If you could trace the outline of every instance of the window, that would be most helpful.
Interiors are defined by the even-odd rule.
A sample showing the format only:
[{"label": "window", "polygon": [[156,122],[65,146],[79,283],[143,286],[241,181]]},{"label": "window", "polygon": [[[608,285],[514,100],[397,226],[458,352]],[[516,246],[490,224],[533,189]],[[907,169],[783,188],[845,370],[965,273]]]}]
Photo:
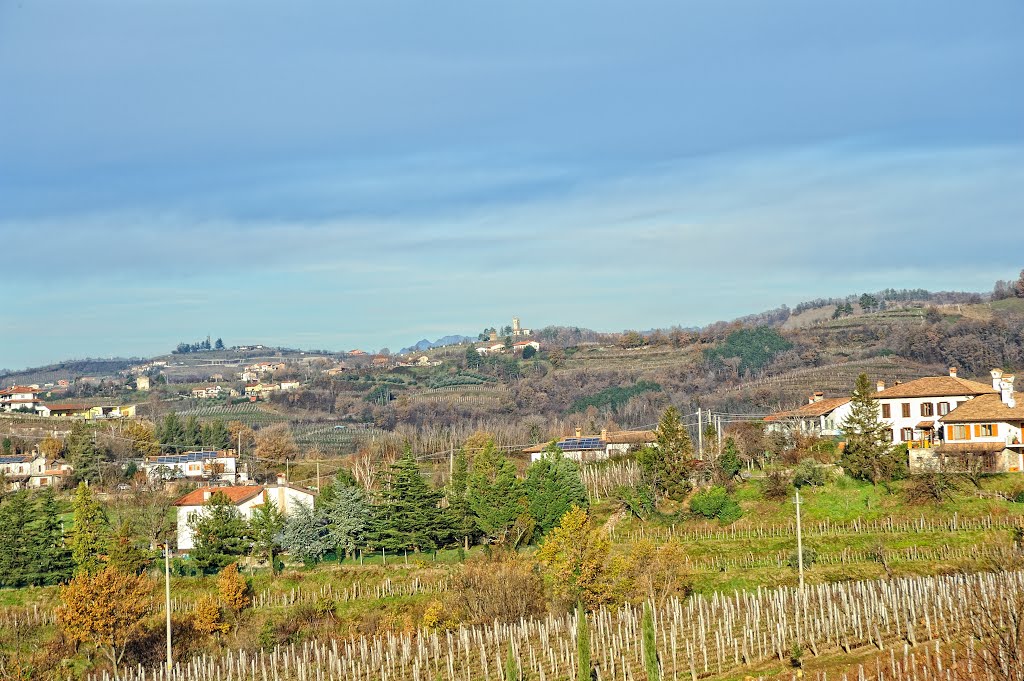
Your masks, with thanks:
[{"label": "window", "polygon": [[881,409],[882,419],[891,419],[891,405],[887,404],[882,404]]},{"label": "window", "polygon": [[902,418],[909,418],[911,415],[911,407],[910,403],[902,403],[901,407],[902,409]]},{"label": "window", "polygon": [[953,425],[949,427],[949,439],[956,440],[970,440],[970,433],[969,426],[965,425]]},{"label": "window", "polygon": [[891,429],[886,429],[886,431],[888,436],[888,440],[891,442],[895,440],[894,431],[894,430],[890,428]]},{"label": "window", "polygon": [[994,437],[996,434],[996,426],[993,424],[980,424],[975,427],[975,437]]},{"label": "window", "polygon": [[901,428],[901,441],[904,442],[913,441],[913,428]]},{"label": "window", "polygon": [[937,404],[938,408],[938,415],[942,416],[948,414],[950,410],[950,406],[948,402],[941,402]]},{"label": "window", "polygon": [[931,403],[921,403],[921,416],[934,416],[934,405]]}]

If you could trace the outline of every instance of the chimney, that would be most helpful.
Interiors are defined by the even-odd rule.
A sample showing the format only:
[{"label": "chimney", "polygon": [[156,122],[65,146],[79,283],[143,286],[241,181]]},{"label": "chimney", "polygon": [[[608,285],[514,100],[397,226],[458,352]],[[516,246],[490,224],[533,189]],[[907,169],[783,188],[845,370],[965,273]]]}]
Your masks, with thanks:
[{"label": "chimney", "polygon": [[990,373],[992,380],[993,389],[998,391],[1001,389],[1000,385],[1003,374],[1002,370],[997,368],[993,368]]},{"label": "chimney", "polygon": [[885,382],[882,380],[878,380],[876,386],[876,390],[877,392],[881,392],[885,390]]},{"label": "chimney", "polygon": [[211,497],[212,493],[209,488],[203,491],[203,498],[204,502],[208,501]]},{"label": "chimney", "polygon": [[600,435],[600,439],[603,441],[607,441],[608,437],[608,431],[606,428],[602,429]]},{"label": "chimney", "polygon": [[287,484],[287,480],[285,476],[282,474],[278,474],[277,477],[277,485],[280,486],[284,486]]},{"label": "chimney", "polygon": [[575,437],[578,438],[582,437],[582,429],[578,426],[575,430]]},{"label": "chimney", "polygon": [[812,403],[820,402],[823,398],[824,393],[822,391],[818,391],[813,394]]},{"label": "chimney", "polygon": [[957,378],[957,373],[958,371],[956,367],[950,367],[949,370],[949,376],[953,378]]},{"label": "chimney", "polygon": [[1010,374],[1004,374],[1000,383],[1001,401],[1008,407],[1012,409],[1016,406],[1013,389],[1014,385],[1014,375]]}]

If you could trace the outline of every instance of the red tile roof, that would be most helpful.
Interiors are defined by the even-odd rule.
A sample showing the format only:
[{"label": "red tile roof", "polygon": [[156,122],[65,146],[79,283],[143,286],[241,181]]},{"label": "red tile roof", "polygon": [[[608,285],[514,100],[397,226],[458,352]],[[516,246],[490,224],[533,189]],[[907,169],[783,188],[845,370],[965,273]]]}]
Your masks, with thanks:
[{"label": "red tile roof", "polygon": [[880,392],[875,393],[871,396],[878,399],[926,397],[969,396],[996,393],[991,385],[950,376],[940,376],[936,377],[926,377],[893,386]]},{"label": "red tile roof", "polygon": [[216,493],[223,493],[236,505],[240,504],[261,494],[264,490],[265,486],[222,486],[220,487],[205,487],[194,490],[176,500],[172,505],[179,506],[202,506],[208,501],[207,492],[211,496]]},{"label": "red tile roof", "polygon": [[836,398],[822,399],[816,402],[805,404],[796,409],[774,413],[764,418],[765,421],[775,421],[787,418],[808,418],[817,417],[828,414],[843,405],[849,402],[850,398]]},{"label": "red tile roof", "polygon": [[1011,408],[1001,401],[1001,395],[996,394],[980,396],[965,402],[941,418],[943,423],[996,422],[1013,422],[1024,421],[1024,394],[1014,392],[1015,407]]}]

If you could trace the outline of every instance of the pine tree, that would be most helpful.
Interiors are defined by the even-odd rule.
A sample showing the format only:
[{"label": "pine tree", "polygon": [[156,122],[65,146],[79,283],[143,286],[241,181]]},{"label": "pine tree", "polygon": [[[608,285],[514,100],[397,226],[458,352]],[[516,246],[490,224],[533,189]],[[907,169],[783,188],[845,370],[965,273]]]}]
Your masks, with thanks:
[{"label": "pine tree", "polygon": [[151,561],[144,550],[139,545],[138,537],[134,534],[130,519],[120,523],[116,531],[109,537],[107,550],[108,564],[125,574],[137,575],[142,573]]},{"label": "pine tree", "polygon": [[175,412],[170,412],[165,417],[162,423],[157,428],[157,438],[160,443],[163,443],[163,449],[167,452],[176,453],[178,449],[184,445],[184,429],[179,417]]},{"label": "pine tree", "polygon": [[729,437],[724,441],[722,452],[719,456],[717,462],[717,468],[723,480],[730,480],[740,473],[742,466],[734,438]]},{"label": "pine tree", "polygon": [[304,503],[299,502],[287,518],[282,533],[282,546],[292,557],[301,560],[306,566],[311,566],[319,562],[332,547],[326,520],[320,513]]},{"label": "pine tree", "polygon": [[355,486],[340,486],[334,492],[333,499],[328,503],[323,505],[320,512],[327,521],[329,540],[340,562],[346,555],[353,556],[358,546],[362,544],[368,530],[372,514],[370,505],[362,488]]},{"label": "pine tree", "polygon": [[404,455],[381,474],[381,486],[375,511],[373,538],[377,545],[387,550],[397,551],[411,549],[416,551],[437,549],[451,536],[451,529],[445,512],[438,505],[443,493],[430,488],[420,473],[411,449],[407,449]]},{"label": "pine tree", "polygon": [[25,541],[30,532],[30,525],[33,519],[33,511],[28,492],[23,490],[11,494],[0,506],[0,587],[18,588],[30,584],[34,569],[30,542]]},{"label": "pine tree", "polygon": [[285,519],[273,499],[269,499],[264,503],[255,507],[249,521],[250,534],[253,541],[253,549],[256,554],[266,559],[273,572],[276,572],[275,561],[275,550],[280,542],[280,536],[285,524]]},{"label": "pine tree", "polygon": [[683,500],[691,488],[690,481],[694,459],[693,446],[687,428],[682,423],[678,410],[670,405],[663,414],[656,429],[656,446],[643,447],[637,454],[637,462],[640,466],[644,480],[657,497],[664,496],[677,501]]},{"label": "pine tree", "polygon": [[100,471],[99,467],[100,457],[94,441],[94,432],[84,421],[76,421],[73,425],[71,431],[66,440],[66,445],[69,460],[73,468],[73,477],[77,480],[92,483],[99,479]]},{"label": "pine tree", "polygon": [[182,427],[182,437],[181,444],[188,448],[198,448],[203,444],[202,431],[202,426],[198,418],[193,415],[189,415],[186,419]]},{"label": "pine tree", "polygon": [[216,419],[202,426],[201,433],[201,444],[204,449],[215,450],[223,450],[229,448],[231,444],[231,437],[225,422],[219,419]]},{"label": "pine tree", "polygon": [[66,582],[73,576],[74,566],[70,550],[65,544],[60,518],[60,508],[52,488],[48,488],[39,498],[35,514],[36,518],[30,535],[29,548],[32,557],[33,573],[29,581],[36,585],[53,585]]},{"label": "pine tree", "polygon": [[516,476],[514,466],[503,456],[499,453],[493,440],[488,440],[487,444],[474,458],[471,472],[468,477],[467,501],[476,522],[477,527],[481,533],[492,538],[501,536],[508,530],[523,511],[520,484]]},{"label": "pine tree", "polygon": [[108,521],[104,512],[98,501],[94,498],[90,487],[83,482],[77,488],[73,502],[74,523],[68,535],[68,543],[76,569],[76,574],[96,572],[102,568],[102,557],[107,545]]},{"label": "pine tree", "polygon": [[581,480],[579,467],[577,463],[565,457],[557,446],[549,445],[544,451],[543,456],[527,468],[524,487],[528,502],[529,515],[535,520],[539,531],[545,534],[557,525],[560,520],[574,505],[586,509],[589,503],[587,492]]},{"label": "pine tree", "polygon": [[223,492],[215,492],[204,506],[202,513],[198,514],[189,524],[194,537],[194,548],[191,554],[198,567],[207,573],[217,572],[248,552],[249,547],[248,526],[237,508]]},{"label": "pine tree", "polygon": [[842,425],[846,438],[846,445],[840,462],[848,475],[877,484],[883,481],[901,478],[905,475],[907,466],[905,448],[893,446],[889,427],[880,421],[878,404],[873,395],[872,388],[866,374],[859,374],[851,401],[850,413]]}]

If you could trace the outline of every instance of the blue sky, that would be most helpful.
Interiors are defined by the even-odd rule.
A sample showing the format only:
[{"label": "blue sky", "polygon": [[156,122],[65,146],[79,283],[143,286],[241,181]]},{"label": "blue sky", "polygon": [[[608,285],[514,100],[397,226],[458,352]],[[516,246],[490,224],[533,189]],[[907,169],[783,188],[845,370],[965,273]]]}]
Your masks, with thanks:
[{"label": "blue sky", "polygon": [[816,297],[893,287],[982,290],[1024,268],[1024,5],[1017,0],[975,3],[920,1],[794,2],[339,2],[0,0],[0,259],[8,273],[0,297],[0,367],[17,368],[71,357],[154,354],[209,333],[233,343],[256,342],[337,349],[400,347],[423,337],[472,332],[520,316],[527,325],[572,324],[605,330],[700,324]]}]

